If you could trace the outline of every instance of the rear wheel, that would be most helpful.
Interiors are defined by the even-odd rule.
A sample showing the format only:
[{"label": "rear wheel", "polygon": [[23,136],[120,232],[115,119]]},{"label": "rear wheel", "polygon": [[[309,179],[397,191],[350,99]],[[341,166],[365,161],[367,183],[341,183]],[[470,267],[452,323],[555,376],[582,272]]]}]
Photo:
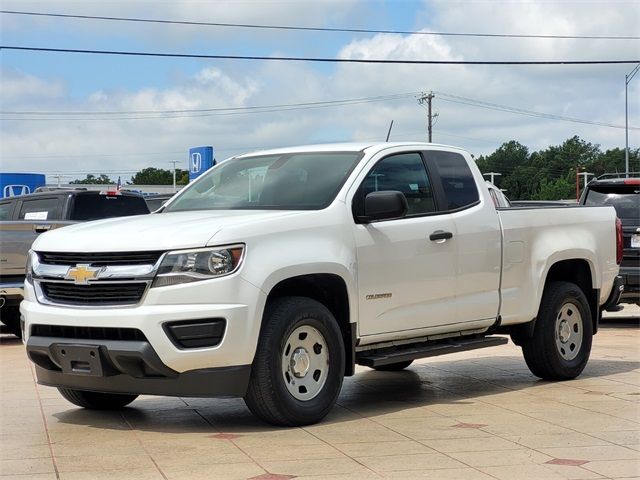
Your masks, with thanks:
[{"label": "rear wheel", "polygon": [[341,389],[345,367],[345,354],[342,336],[336,320],[328,309],[317,301],[303,297],[283,297],[272,302],[266,309],[260,338],[252,368],[250,383],[244,400],[251,411],[266,422],[276,425],[299,426],[318,422],[331,410]]},{"label": "rear wheel", "polygon": [[532,337],[523,341],[523,352],[525,360],[531,372],[538,377],[549,380],[563,380],[576,378],[584,369],[589,358],[591,348],[593,331],[592,315],[584,292],[576,284],[558,281],[549,283],[544,292]]},{"label": "rear wheel", "polygon": [[85,391],[59,387],[58,390],[63,397],[70,402],[78,406],[89,409],[108,410],[120,409],[134,401],[139,396],[132,394],[125,394],[105,393]]},{"label": "rear wheel", "polygon": [[380,366],[372,367],[374,370],[381,371],[400,371],[405,369],[410,366],[413,362],[413,360],[409,360],[407,361],[394,363]]}]

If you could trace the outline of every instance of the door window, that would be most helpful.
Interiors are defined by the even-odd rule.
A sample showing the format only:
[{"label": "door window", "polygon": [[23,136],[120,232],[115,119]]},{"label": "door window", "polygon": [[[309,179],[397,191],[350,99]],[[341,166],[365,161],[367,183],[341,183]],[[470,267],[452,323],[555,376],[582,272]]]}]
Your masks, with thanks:
[{"label": "door window", "polygon": [[408,215],[420,215],[435,212],[436,208],[432,188],[421,155],[417,153],[406,153],[387,157],[378,162],[369,173],[359,188],[354,198],[354,212],[364,212],[364,199],[369,193],[379,191],[401,191],[407,199],[408,205]]},{"label": "door window", "polygon": [[7,221],[12,220],[12,213],[15,202],[13,201],[6,201],[8,202],[4,202],[0,203],[0,221]]},{"label": "door window", "polygon": [[60,201],[59,197],[49,197],[47,198],[42,198],[23,200],[21,204],[18,219],[21,220],[45,220],[60,219],[61,216]]}]

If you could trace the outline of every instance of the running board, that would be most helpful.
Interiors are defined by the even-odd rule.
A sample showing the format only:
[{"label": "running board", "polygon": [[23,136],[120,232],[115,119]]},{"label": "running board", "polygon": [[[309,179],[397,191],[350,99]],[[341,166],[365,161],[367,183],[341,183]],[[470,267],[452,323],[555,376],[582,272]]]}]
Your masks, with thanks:
[{"label": "running board", "polygon": [[401,347],[389,348],[378,350],[372,350],[358,353],[356,359],[356,363],[370,367],[375,367],[423,358],[496,346],[508,343],[508,337],[492,336],[487,337],[459,339],[450,339],[444,342],[432,343],[414,344]]}]

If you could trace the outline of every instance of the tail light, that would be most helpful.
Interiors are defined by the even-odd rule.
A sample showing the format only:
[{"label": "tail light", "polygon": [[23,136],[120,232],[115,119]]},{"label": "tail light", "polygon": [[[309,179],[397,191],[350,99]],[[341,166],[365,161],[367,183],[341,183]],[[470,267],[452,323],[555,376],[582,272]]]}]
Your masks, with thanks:
[{"label": "tail light", "polygon": [[623,236],[622,223],[620,219],[616,217],[616,262],[619,266],[621,264],[623,257],[624,243]]}]

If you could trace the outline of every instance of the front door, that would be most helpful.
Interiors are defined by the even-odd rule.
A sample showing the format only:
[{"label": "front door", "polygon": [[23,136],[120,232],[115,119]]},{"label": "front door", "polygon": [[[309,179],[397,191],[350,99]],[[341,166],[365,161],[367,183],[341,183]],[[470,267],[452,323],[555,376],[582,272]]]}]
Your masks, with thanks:
[{"label": "front door", "polygon": [[[358,264],[359,335],[364,336],[395,332],[407,337],[418,335],[421,329],[455,322],[456,312],[455,304],[456,272],[455,224],[450,214],[438,214],[438,207],[422,154],[417,152],[391,155],[380,159],[371,169],[359,187],[353,199],[354,212],[363,207],[365,195],[374,191],[400,191],[406,196],[409,207],[408,214],[403,218],[355,225],[355,236]],[[450,239],[429,239],[436,232],[448,232],[454,236]]]}]

